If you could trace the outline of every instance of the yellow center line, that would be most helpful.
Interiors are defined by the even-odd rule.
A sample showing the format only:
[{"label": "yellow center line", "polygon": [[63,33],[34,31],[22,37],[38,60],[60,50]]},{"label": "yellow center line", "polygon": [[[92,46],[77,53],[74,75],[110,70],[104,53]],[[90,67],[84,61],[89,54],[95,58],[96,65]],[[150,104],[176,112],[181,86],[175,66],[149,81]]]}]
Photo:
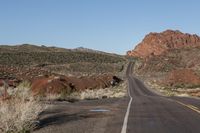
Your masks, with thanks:
[{"label": "yellow center line", "polygon": [[179,103],[179,104],[184,106],[200,114],[200,112],[199,108],[194,106],[195,105],[185,104],[179,101],[173,100],[178,103]]}]

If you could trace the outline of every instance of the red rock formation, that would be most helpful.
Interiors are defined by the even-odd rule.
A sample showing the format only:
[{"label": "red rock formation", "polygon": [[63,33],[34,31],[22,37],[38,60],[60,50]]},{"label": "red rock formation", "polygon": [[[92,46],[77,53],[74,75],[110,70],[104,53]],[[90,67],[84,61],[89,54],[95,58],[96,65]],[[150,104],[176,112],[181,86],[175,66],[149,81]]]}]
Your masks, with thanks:
[{"label": "red rock formation", "polygon": [[86,89],[96,89],[110,87],[114,81],[119,83],[122,80],[111,74],[104,74],[102,75],[95,76],[89,77],[84,77],[80,78],[74,77],[61,76],[53,77],[55,76],[49,77],[44,77],[36,78],[36,79],[32,81],[32,88],[33,95],[45,95],[50,93],[51,94],[59,94],[63,92],[68,93],[70,93],[74,91],[82,91]]},{"label": "red rock formation", "polygon": [[127,52],[127,55],[132,56],[144,58],[155,55],[159,55],[166,51],[170,49],[175,49],[189,47],[195,47],[200,46],[200,37],[196,35],[186,34],[179,31],[167,30],[166,31],[159,33],[151,33],[146,36],[141,43],[140,43],[136,46],[134,50],[130,51]]}]

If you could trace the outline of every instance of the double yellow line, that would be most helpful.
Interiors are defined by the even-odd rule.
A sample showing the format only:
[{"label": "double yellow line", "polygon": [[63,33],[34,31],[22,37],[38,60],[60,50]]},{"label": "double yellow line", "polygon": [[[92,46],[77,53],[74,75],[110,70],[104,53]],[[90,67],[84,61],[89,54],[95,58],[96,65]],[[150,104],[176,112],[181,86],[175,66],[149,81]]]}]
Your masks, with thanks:
[{"label": "double yellow line", "polygon": [[172,99],[168,98],[164,98],[172,102],[175,102],[183,106],[196,112],[200,114],[200,108],[197,107],[193,105],[187,104],[184,103],[177,100]]}]

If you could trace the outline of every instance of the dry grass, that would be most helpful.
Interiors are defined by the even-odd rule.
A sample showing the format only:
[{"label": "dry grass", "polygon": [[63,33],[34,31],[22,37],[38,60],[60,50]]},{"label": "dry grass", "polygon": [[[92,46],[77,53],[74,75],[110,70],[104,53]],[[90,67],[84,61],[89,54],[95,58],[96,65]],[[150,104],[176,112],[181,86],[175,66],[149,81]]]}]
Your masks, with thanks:
[{"label": "dry grass", "polygon": [[1,105],[0,112],[0,128],[2,132],[16,132],[27,131],[31,129],[33,125],[33,124],[37,118],[39,113],[43,110],[43,107],[38,102],[33,99],[31,99],[28,101],[27,101],[23,99],[13,98],[13,99],[6,101],[0,101],[0,107]]},{"label": "dry grass", "polygon": [[13,89],[12,93],[10,91],[11,97],[9,100],[0,101],[0,132],[7,133],[13,133],[22,132],[26,132],[31,130],[38,117],[38,116],[45,108],[40,102],[36,100],[31,96],[29,92],[29,88],[24,88],[26,87],[21,85],[19,88]]},{"label": "dry grass", "polygon": [[197,88],[193,88],[181,87],[183,88],[179,87],[181,88],[168,87],[158,84],[155,82],[145,82],[145,84],[153,90],[156,90],[154,91],[158,92],[163,95],[168,96],[172,96],[187,97],[192,96],[196,97],[200,97],[200,89],[197,85]]},{"label": "dry grass", "polygon": [[72,101],[88,99],[88,100],[90,99],[94,99],[111,98],[115,98],[122,97],[126,96],[127,92],[127,82],[124,82],[122,83],[117,86],[103,89],[99,89],[89,90],[89,89],[79,92],[74,92],[69,95],[65,96],[64,96],[61,94],[49,94],[43,99],[42,100],[52,101],[57,100],[65,100]]},{"label": "dry grass", "polygon": [[77,99],[81,100],[86,99],[95,99],[110,98],[122,97],[126,96],[127,92],[127,82],[125,82],[117,86],[103,89],[87,90],[80,92],[76,92],[72,93],[69,97],[72,99]]}]

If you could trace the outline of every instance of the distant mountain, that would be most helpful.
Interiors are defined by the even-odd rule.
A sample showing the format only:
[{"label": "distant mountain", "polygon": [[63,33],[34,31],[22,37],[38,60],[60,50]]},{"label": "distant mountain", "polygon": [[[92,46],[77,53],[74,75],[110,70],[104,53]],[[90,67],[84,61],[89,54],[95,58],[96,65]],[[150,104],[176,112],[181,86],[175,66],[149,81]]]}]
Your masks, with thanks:
[{"label": "distant mountain", "polygon": [[116,56],[122,56],[114,53],[109,53],[97,50],[87,48],[81,47],[77,47],[79,48],[71,49],[73,51],[86,52],[94,53],[103,54],[111,55]]},{"label": "distant mountain", "polygon": [[51,47],[43,46],[45,45],[40,46],[29,44],[24,44],[20,45],[12,45],[14,46],[6,45],[0,45],[0,52],[67,52],[71,50],[68,49],[61,48],[55,47]]},{"label": "distant mountain", "polygon": [[75,51],[88,52],[102,53],[105,53],[101,51],[100,51],[87,48],[81,47],[79,47],[71,50]]},{"label": "distant mountain", "polygon": [[111,53],[107,53],[102,51],[90,49],[88,48],[80,47],[73,49],[62,48],[51,46],[52,47],[48,47],[44,45],[38,46],[39,45],[27,44],[23,44],[19,45],[0,45],[0,52],[79,52],[96,53],[101,54],[116,55],[117,57],[117,54]]},{"label": "distant mountain", "polygon": [[127,52],[127,55],[132,56],[134,56],[144,58],[155,55],[160,55],[165,52],[172,49],[178,49],[183,48],[196,47],[200,46],[200,38],[198,35],[194,34],[194,35],[186,33],[183,33],[177,30],[176,31],[172,30],[166,30],[166,31],[159,33],[151,33],[145,36],[145,37],[142,42],[137,45],[135,49]]}]

